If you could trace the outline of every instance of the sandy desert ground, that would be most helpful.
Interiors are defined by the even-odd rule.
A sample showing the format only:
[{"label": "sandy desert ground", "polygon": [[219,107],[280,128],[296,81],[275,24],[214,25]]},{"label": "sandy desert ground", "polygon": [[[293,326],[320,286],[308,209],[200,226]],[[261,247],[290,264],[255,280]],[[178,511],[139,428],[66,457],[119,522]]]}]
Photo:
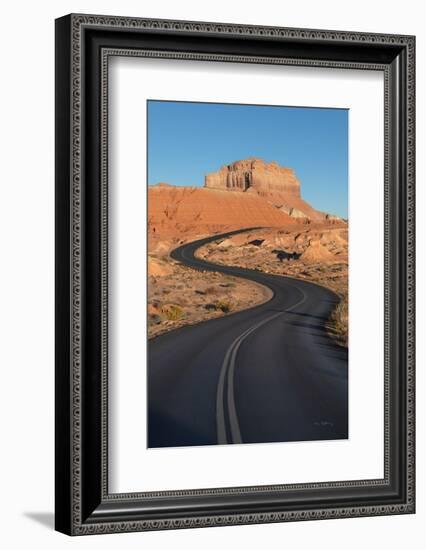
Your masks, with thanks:
[{"label": "sandy desert ground", "polygon": [[341,301],[329,322],[329,329],[342,345],[347,345],[348,337],[348,228],[345,222],[329,224],[311,224],[296,230],[292,228],[282,229],[272,228],[252,231],[206,245],[197,252],[199,257],[214,263],[238,266],[281,275],[285,275],[314,282],[331,289],[339,295]]},{"label": "sandy desert ground", "polygon": [[270,295],[267,289],[259,285],[233,277],[213,272],[200,272],[181,265],[169,258],[160,259],[150,254],[148,261],[149,265],[148,290],[149,297],[148,310],[148,331],[149,337],[153,337],[178,327],[221,316],[253,306],[269,299]]},{"label": "sandy desert ground", "polygon": [[275,163],[268,164],[258,159],[247,159],[222,168],[217,172],[206,176],[204,188],[176,187],[163,182],[148,189],[148,334],[150,338],[172,329],[247,308],[267,300],[268,294],[265,289],[251,282],[217,273],[195,271],[176,262],[170,256],[171,251],[182,244],[204,237],[238,229],[258,227],[258,229],[209,244],[198,251],[199,257],[217,264],[239,266],[309,280],[335,291],[341,299],[328,324],[330,331],[342,345],[347,345],[348,333],[348,225],[346,221],[316,210],[301,198],[300,185],[292,170],[280,167]]}]

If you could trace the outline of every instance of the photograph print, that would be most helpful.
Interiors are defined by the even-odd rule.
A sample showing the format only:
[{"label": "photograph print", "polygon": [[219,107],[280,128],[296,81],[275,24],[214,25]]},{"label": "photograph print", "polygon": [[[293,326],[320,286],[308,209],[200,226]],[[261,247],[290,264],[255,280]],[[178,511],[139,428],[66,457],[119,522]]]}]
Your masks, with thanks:
[{"label": "photograph print", "polygon": [[147,300],[148,376],[148,448],[240,444],[255,444],[348,439],[348,274],[348,109],[149,100],[147,104],[148,262]]}]

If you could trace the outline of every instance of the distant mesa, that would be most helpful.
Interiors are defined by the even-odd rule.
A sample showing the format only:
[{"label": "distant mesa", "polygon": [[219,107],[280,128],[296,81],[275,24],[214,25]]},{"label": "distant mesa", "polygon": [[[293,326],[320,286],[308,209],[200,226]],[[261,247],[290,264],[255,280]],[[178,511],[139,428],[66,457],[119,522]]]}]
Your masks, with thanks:
[{"label": "distant mesa", "polygon": [[240,160],[228,165],[222,166],[218,171],[205,176],[205,187],[210,188],[243,191],[251,189],[261,192],[290,194],[295,196],[300,197],[300,183],[296,177],[293,169],[281,166],[274,162],[267,163],[258,158],[248,158],[250,159]]},{"label": "distant mesa", "polygon": [[254,193],[264,198],[289,216],[299,218],[306,218],[318,220],[325,218],[325,214],[314,209],[301,198],[301,187],[293,169],[288,167],[283,167],[274,161],[269,163],[259,158],[250,158],[243,160],[239,160],[223,166],[218,171],[205,175],[204,188],[211,189]]},{"label": "distant mesa", "polygon": [[173,187],[172,185],[166,182],[159,182],[157,183],[152,185],[152,187],[157,187],[161,188],[165,187],[168,188]]},{"label": "distant mesa", "polygon": [[[258,158],[248,158],[221,167],[218,171],[205,175],[204,187],[176,186],[162,181],[148,187],[148,228],[150,250],[162,240],[187,239],[200,235],[206,235],[248,227],[284,227],[317,222],[340,225],[342,222],[335,217],[316,210],[301,198],[301,185],[292,168],[284,167],[275,162],[266,162]],[[153,266],[154,271],[161,271],[160,266]],[[308,253],[318,254],[318,250],[314,249]]]}]

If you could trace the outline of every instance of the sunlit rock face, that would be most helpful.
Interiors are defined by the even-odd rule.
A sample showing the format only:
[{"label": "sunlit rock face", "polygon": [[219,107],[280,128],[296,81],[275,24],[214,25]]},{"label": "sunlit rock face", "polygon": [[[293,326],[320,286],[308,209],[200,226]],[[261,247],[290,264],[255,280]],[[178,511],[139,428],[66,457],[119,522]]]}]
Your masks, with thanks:
[{"label": "sunlit rock face", "polygon": [[293,169],[280,166],[277,162],[266,163],[261,159],[255,158],[243,159],[228,165],[222,166],[218,171],[205,175],[205,187],[210,188],[227,190],[242,191],[244,192],[250,190],[256,191],[260,195],[267,195],[276,193],[289,195],[300,197],[300,183],[296,177]]},{"label": "sunlit rock face", "polygon": [[314,220],[324,219],[325,214],[314,209],[301,197],[301,185],[292,168],[280,166],[276,161],[268,163],[258,158],[248,158],[223,166],[217,171],[206,175],[204,185],[205,189],[211,189],[242,192],[260,196],[293,218],[304,218]]}]

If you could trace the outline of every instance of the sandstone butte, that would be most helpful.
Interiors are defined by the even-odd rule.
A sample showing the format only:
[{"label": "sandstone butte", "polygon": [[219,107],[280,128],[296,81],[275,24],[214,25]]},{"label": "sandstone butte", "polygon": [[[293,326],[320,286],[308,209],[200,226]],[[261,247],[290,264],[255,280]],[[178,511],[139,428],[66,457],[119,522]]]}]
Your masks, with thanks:
[{"label": "sandstone butte", "polygon": [[291,168],[280,167],[276,162],[267,163],[258,158],[249,158],[222,167],[216,172],[205,175],[204,188],[174,186],[163,182],[149,187],[148,196],[148,230],[149,240],[170,239],[209,234],[247,227],[281,227],[298,224],[309,220],[325,220],[327,216],[313,208],[301,198],[300,183]]},{"label": "sandstone butte", "polygon": [[293,217],[303,217],[315,220],[325,219],[326,215],[314,209],[301,198],[301,192],[300,183],[292,168],[284,167],[275,162],[268,163],[258,158],[243,159],[221,167],[218,171],[205,175],[205,189],[220,189],[239,192],[256,194],[264,198],[275,206]]}]

